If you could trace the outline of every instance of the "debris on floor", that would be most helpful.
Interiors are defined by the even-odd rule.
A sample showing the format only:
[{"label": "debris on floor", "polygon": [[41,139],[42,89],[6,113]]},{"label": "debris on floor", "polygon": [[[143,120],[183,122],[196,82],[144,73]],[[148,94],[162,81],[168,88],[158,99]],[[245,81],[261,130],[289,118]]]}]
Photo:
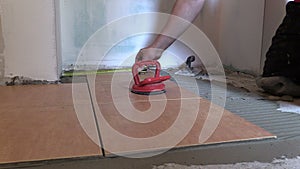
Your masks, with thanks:
[{"label": "debris on floor", "polygon": [[298,169],[300,166],[300,157],[293,159],[287,159],[275,160],[271,163],[263,163],[259,162],[245,163],[232,164],[224,165],[219,165],[201,166],[202,165],[196,166],[186,166],[175,164],[166,164],[161,166],[157,166],[152,169],[255,169]]},{"label": "debris on floor", "polygon": [[40,85],[53,84],[57,84],[60,82],[56,81],[52,81],[54,82],[43,80],[34,80],[29,78],[18,76],[14,76],[16,77],[11,78],[5,82],[5,85],[8,86],[25,85]]},{"label": "debris on floor", "polygon": [[275,101],[293,102],[296,98],[292,97],[294,96],[287,95],[275,96],[271,94],[266,92],[258,86],[257,85],[257,77],[254,76],[249,74],[234,71],[226,70],[226,76],[227,84],[239,88],[243,89],[248,92],[250,93],[254,93],[265,98],[266,100]]},{"label": "debris on floor", "polygon": [[248,92],[252,92],[256,93],[261,91],[256,84],[256,77],[252,75],[236,71],[225,70],[226,77],[227,83],[228,85],[232,85],[232,86],[246,90]]},{"label": "debris on floor", "polygon": [[0,86],[6,86],[6,83],[12,79],[6,77],[2,77],[1,79],[0,77]]},{"label": "debris on floor", "polygon": [[192,77],[196,76],[196,73],[193,73],[193,72],[186,69],[182,70],[179,70],[174,74],[179,75]]},{"label": "debris on floor", "polygon": [[272,94],[278,96],[288,95],[296,97],[300,97],[300,85],[296,83],[290,79],[285,77],[279,76],[275,76],[273,77],[261,77],[257,79],[257,84],[259,87]]},{"label": "debris on floor", "polygon": [[[279,101],[292,102],[296,99],[294,97],[289,95],[275,96],[268,93],[264,91],[264,90],[257,86],[257,77],[253,75],[237,71],[233,71],[228,69],[225,69],[226,81],[227,85],[233,86],[233,87],[241,89],[249,93],[253,93],[264,98],[266,100],[275,101]],[[223,77],[222,75],[214,74],[209,76],[206,74],[199,73],[197,74],[184,67],[179,67],[178,69],[170,70],[167,71],[176,72],[172,74],[178,75],[187,76],[195,78],[198,80],[211,81],[222,81]]]},{"label": "debris on floor", "polygon": [[275,101],[280,101],[293,102],[294,100],[295,99],[291,96],[286,95],[284,96],[276,96],[270,95],[266,97],[268,99],[266,100]]},{"label": "debris on floor", "polygon": [[279,111],[287,113],[295,113],[300,114],[300,100],[296,100],[296,101],[292,103],[290,102],[284,102],[282,101],[278,102],[280,106],[280,108],[278,108]]},{"label": "debris on floor", "polygon": [[189,56],[186,61],[177,68],[178,70],[179,71],[175,72],[175,75],[180,75],[185,76],[194,77],[201,74],[202,75],[208,74],[207,73],[207,72],[204,66],[196,67],[192,67],[192,64],[195,60],[195,56]]}]

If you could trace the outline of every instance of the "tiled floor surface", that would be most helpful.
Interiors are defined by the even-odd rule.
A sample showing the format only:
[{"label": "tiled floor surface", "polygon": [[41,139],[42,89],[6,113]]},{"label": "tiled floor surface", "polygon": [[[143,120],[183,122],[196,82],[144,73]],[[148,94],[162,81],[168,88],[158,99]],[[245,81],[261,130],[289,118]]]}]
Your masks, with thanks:
[{"label": "tiled floor surface", "polygon": [[164,149],[199,145],[262,139],[275,138],[272,134],[234,114],[202,98],[179,87],[174,82],[166,82],[166,95],[144,96],[132,94],[129,90],[131,76],[127,72],[113,75],[109,74],[94,76],[88,76],[86,82],[69,84],[25,86],[0,87],[0,164],[7,163],[77,157],[100,156],[110,156],[114,154],[139,152]]}]

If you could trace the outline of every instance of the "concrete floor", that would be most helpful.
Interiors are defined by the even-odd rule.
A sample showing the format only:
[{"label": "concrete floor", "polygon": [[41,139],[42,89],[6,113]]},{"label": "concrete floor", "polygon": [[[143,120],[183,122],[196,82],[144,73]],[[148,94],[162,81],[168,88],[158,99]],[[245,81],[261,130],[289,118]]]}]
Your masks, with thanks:
[{"label": "concrete floor", "polygon": [[187,166],[175,164],[166,164],[161,166],[157,166],[152,169],[241,169],[245,168],[252,169],[254,168],[259,169],[298,169],[300,165],[300,159],[298,158],[294,158],[296,159],[281,159],[275,160],[271,163],[251,162],[253,163],[242,163],[223,165],[211,165],[205,166],[201,165],[195,166],[197,165]]},{"label": "concrete floor", "polygon": [[202,165],[225,164],[234,164],[242,162],[252,162],[257,161],[259,162],[270,163],[275,159],[279,159],[283,157],[290,158],[298,156],[300,151],[300,137],[294,138],[283,140],[269,140],[254,142],[249,142],[236,144],[235,143],[196,147],[192,147],[187,149],[181,149],[173,150],[161,155],[145,159],[130,159],[119,157],[102,159],[99,157],[95,157],[76,159],[72,159],[48,161],[29,163],[25,163],[6,165],[1,166],[0,169],[13,168],[48,169],[84,169],[82,168],[95,169],[103,168],[107,169],[111,168],[116,169],[150,169],[154,167],[172,163],[188,166],[193,165]]}]

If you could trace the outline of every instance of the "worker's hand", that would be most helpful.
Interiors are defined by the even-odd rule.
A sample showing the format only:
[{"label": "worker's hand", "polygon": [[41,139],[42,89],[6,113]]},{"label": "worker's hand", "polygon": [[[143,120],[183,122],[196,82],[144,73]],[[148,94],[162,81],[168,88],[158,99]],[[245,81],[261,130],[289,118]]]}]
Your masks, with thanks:
[{"label": "worker's hand", "polygon": [[137,62],[142,61],[157,60],[161,58],[163,51],[164,53],[164,50],[156,48],[152,48],[148,47],[146,48],[144,48],[140,50],[136,56],[136,57],[135,61]]}]

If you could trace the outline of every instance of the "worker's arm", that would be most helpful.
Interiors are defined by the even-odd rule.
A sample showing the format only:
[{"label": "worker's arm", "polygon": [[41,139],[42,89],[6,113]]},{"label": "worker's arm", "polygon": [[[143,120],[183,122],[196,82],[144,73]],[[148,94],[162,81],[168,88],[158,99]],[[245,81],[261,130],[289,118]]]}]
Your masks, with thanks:
[{"label": "worker's arm", "polygon": [[[201,10],[203,6],[205,0],[177,0],[174,6],[170,17],[167,23],[158,37],[154,40],[152,44],[147,47],[140,50],[136,57],[136,61],[151,60],[155,60],[159,59],[164,51],[175,42],[178,37],[183,34],[190,25],[195,19]],[[180,17],[186,21],[181,21],[176,17]]]}]

